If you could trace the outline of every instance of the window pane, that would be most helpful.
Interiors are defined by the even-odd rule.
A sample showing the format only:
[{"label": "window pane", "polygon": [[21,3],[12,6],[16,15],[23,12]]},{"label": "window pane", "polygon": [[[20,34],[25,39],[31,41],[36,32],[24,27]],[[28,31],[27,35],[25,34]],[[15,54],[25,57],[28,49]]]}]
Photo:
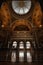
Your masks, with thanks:
[{"label": "window pane", "polygon": [[11,62],[16,62],[16,52],[12,52],[11,57]]},{"label": "window pane", "polygon": [[19,61],[22,62],[24,61],[24,53],[25,52],[21,51],[19,53]]},{"label": "window pane", "polygon": [[30,52],[28,50],[27,55],[27,62],[32,62],[32,57]]},{"label": "window pane", "polygon": [[26,44],[26,49],[30,49],[31,48],[31,44],[30,41],[27,41]]},{"label": "window pane", "polygon": [[21,2],[23,1],[15,1],[13,0],[12,3],[12,7],[15,13],[23,15],[24,14],[28,13],[30,11],[31,5],[31,0],[25,1]]},{"label": "window pane", "polygon": [[19,45],[20,50],[21,49],[24,49],[24,44],[22,40]]},{"label": "window pane", "polygon": [[13,43],[13,48],[16,48],[17,46],[17,42],[15,40]]}]

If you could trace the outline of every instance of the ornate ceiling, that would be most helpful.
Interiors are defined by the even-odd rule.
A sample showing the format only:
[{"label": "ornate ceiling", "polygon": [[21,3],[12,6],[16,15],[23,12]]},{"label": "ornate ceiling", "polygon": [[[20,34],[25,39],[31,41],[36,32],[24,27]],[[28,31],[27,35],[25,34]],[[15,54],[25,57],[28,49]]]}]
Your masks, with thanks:
[{"label": "ornate ceiling", "polygon": [[[17,4],[14,4],[15,3],[15,1],[14,2],[13,1],[7,1],[2,3],[2,5],[1,5],[1,10],[0,10],[1,17],[0,17],[2,22],[2,26],[3,28],[6,28],[6,27],[12,27],[11,25],[14,24],[13,26],[15,27],[15,24],[18,25],[19,24],[21,25],[22,24],[23,25],[23,23],[25,24],[28,24],[28,26],[30,28],[36,26],[36,27],[41,27],[43,25],[41,24],[41,20],[42,20],[42,10],[41,10],[41,7],[40,4],[38,2],[33,0],[31,1],[32,4],[27,3],[27,1],[24,2],[23,1],[16,1]],[[17,13],[17,12],[14,12],[14,9],[13,8],[16,7],[16,5],[17,5],[17,9],[18,7],[22,8],[20,10],[22,11]],[[27,8],[30,8],[30,6],[31,6],[31,9],[29,9],[30,11],[29,11],[25,13],[25,12],[23,13],[23,10],[22,7],[27,7]],[[28,19],[28,23],[23,22],[23,20],[27,22]],[[18,21],[17,24],[16,24],[16,20]],[[19,6],[18,6],[18,2],[19,2]],[[24,6],[24,4],[27,4]],[[24,11],[26,11],[25,9]],[[29,25],[31,25],[31,27]],[[19,22],[20,21],[20,23]],[[20,24],[20,23],[22,23]],[[30,0],[29,0],[30,1]],[[13,4],[12,3],[13,3]],[[32,5],[32,6],[31,5]],[[15,8],[16,9],[16,8]],[[15,24],[14,24],[15,23]]]}]

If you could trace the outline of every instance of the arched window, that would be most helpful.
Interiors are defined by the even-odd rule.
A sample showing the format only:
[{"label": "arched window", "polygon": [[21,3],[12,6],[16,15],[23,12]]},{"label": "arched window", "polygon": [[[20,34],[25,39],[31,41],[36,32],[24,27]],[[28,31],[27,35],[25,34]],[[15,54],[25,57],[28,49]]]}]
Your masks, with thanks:
[{"label": "arched window", "polygon": [[15,1],[13,0],[12,3],[12,7],[15,13],[20,14],[18,15],[22,15],[25,14],[29,12],[31,7],[31,0],[25,1]]}]

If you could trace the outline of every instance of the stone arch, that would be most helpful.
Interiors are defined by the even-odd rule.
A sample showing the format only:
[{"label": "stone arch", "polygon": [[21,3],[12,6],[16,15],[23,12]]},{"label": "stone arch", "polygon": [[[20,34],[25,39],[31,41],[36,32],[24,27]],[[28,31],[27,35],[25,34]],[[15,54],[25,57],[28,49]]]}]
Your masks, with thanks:
[{"label": "stone arch", "polygon": [[29,31],[30,29],[31,31],[32,27],[29,21],[27,20],[18,20],[14,21],[10,26],[10,28],[12,31],[17,27],[15,26],[24,25],[27,27],[28,27]]}]

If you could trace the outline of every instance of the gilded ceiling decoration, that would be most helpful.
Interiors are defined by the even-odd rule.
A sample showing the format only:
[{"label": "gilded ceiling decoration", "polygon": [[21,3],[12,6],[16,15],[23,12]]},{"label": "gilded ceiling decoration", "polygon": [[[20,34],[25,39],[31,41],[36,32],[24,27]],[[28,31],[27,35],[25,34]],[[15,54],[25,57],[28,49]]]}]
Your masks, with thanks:
[{"label": "gilded ceiling decoration", "polygon": [[42,12],[41,7],[39,3],[36,3],[33,11],[32,17],[32,21],[37,27],[41,27],[41,23],[42,17]]},{"label": "gilded ceiling decoration", "polygon": [[[35,25],[36,27],[41,27],[43,25],[41,24],[41,19],[42,19],[42,10],[41,10],[41,7],[40,4],[38,2],[35,3],[35,2],[32,1],[32,0],[29,0],[29,1],[7,1],[2,4],[2,6],[1,6],[1,20],[2,20],[2,27],[5,28],[9,26],[10,27],[10,25],[12,25],[15,22],[15,18],[16,20],[22,19],[20,20],[20,22],[22,21],[22,23],[21,24],[24,22],[22,20],[24,19],[24,20],[27,19],[28,20],[28,22],[31,22],[31,25],[34,27]],[[11,24],[9,25],[9,24]],[[31,21],[30,21],[31,20]],[[26,21],[27,22],[27,21]],[[11,23],[12,22],[12,23]],[[17,23],[18,24],[18,23]],[[19,24],[20,24],[20,23]],[[29,25],[28,26],[29,26]],[[15,26],[14,27],[15,27]]]},{"label": "gilded ceiling decoration", "polygon": [[7,26],[9,23],[11,19],[9,8],[7,4],[8,3],[3,3],[1,7],[1,15],[2,23],[2,27],[5,27],[3,28],[7,27]]},{"label": "gilded ceiling decoration", "polygon": [[[17,20],[13,22],[10,26],[11,30],[14,31],[14,28],[15,30],[16,26],[21,26],[19,25],[23,26],[23,25],[28,27],[28,28],[31,32],[32,27],[29,21],[28,20],[20,19],[21,20]],[[28,22],[29,22],[29,23],[28,24]]]}]

